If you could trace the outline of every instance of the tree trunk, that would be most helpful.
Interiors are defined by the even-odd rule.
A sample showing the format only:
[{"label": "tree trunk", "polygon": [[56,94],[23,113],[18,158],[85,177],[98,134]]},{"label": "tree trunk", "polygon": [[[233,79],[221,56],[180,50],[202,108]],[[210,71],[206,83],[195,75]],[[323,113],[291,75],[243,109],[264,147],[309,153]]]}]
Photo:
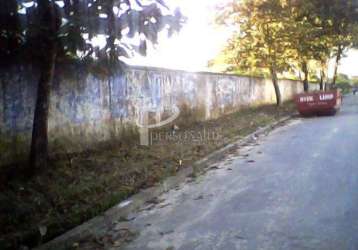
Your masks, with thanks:
[{"label": "tree trunk", "polygon": [[325,74],[324,70],[322,69],[321,68],[320,75],[320,90],[323,91],[324,89]]},{"label": "tree trunk", "polygon": [[338,47],[336,59],[334,73],[332,84],[332,87],[335,87],[338,73],[338,69],[339,65],[342,55],[343,50],[342,46],[339,45]]},{"label": "tree trunk", "polygon": [[320,64],[321,64],[320,77],[320,89],[321,91],[325,91],[327,87],[328,75],[328,64],[327,60],[322,60]]},{"label": "tree trunk", "polygon": [[282,102],[282,99],[280,89],[278,83],[277,73],[275,68],[273,65],[270,69],[271,73],[272,81],[275,91],[276,98],[276,102],[277,106],[281,106]]},{"label": "tree trunk", "polygon": [[48,151],[48,119],[50,100],[50,89],[51,83],[53,79],[55,66],[56,55],[55,48],[49,56],[48,63],[43,65],[41,71],[41,76],[38,84],[37,97],[34,117],[33,126],[31,147],[30,156],[30,170],[29,174],[32,175],[38,170],[42,168],[46,167],[47,163]]},{"label": "tree trunk", "polygon": [[47,166],[48,150],[48,119],[50,100],[50,89],[54,74],[57,53],[56,46],[56,35],[57,31],[56,24],[56,16],[54,3],[50,3],[46,0],[42,0],[37,2],[39,3],[39,8],[42,12],[42,17],[41,21],[44,28],[40,36],[43,40],[42,49],[42,61],[40,64],[41,73],[38,85],[33,124],[30,154],[30,163],[26,173],[30,176],[34,175],[38,170]]},{"label": "tree trunk", "polygon": [[309,90],[309,86],[308,75],[309,75],[307,63],[305,62],[303,62],[302,65],[302,70],[304,74],[303,84],[304,88],[304,92],[308,92]]}]

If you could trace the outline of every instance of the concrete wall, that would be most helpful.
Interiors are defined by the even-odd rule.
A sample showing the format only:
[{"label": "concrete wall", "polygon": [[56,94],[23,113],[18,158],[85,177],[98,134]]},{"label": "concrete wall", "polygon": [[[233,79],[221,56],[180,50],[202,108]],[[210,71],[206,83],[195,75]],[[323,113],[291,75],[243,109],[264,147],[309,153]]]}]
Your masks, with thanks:
[{"label": "concrete wall", "polygon": [[[161,120],[171,106],[186,107],[202,119],[209,119],[216,118],[225,113],[232,112],[251,105],[275,103],[275,96],[272,84],[269,79],[244,77],[230,75],[206,73],[194,73],[162,69],[133,67],[128,69],[122,74],[118,74],[108,78],[99,78],[84,70],[75,69],[76,74],[70,76],[66,74],[65,70],[58,69],[52,88],[49,124],[49,138],[51,151],[76,151],[91,147],[115,138],[121,138],[136,128],[136,122],[142,119],[144,108],[151,112],[151,118],[157,121]],[[8,164],[27,153],[29,148],[38,76],[38,72],[28,67],[21,67],[7,71],[0,74],[0,165]],[[284,100],[291,99],[293,95],[303,91],[302,83],[288,80],[280,80],[280,86]]]}]

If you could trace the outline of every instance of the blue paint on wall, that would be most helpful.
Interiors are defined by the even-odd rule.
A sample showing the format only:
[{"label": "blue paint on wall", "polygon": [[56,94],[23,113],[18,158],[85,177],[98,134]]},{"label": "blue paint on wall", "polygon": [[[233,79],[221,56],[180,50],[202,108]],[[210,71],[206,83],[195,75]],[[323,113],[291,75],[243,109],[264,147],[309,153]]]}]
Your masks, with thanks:
[{"label": "blue paint on wall", "polygon": [[119,75],[111,78],[110,90],[112,103],[111,104],[111,112],[112,118],[117,119],[121,119],[128,118],[129,114],[128,105],[129,102],[128,97],[128,83],[126,77],[123,75]]}]

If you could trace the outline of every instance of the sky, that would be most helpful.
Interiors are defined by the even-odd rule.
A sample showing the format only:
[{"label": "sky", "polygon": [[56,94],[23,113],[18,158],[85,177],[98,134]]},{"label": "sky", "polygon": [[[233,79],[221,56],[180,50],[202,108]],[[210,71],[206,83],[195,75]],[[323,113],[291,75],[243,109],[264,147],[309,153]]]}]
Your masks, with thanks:
[{"label": "sky", "polygon": [[[358,77],[358,50],[353,49],[349,51],[348,50],[347,56],[342,59],[339,69],[339,72],[350,76],[354,76]],[[333,73],[334,61],[333,59],[330,64],[330,68],[329,72],[331,76]]]},{"label": "sky", "polygon": [[[183,15],[187,17],[187,22],[179,33],[169,38],[164,33],[160,34],[159,44],[153,47],[149,47],[146,58],[138,55],[133,58],[125,61],[130,64],[137,65],[160,67],[193,71],[209,71],[208,65],[208,61],[216,57],[225,46],[227,41],[231,36],[233,30],[228,27],[222,27],[214,24],[214,20],[216,12],[216,6],[231,0],[168,0],[167,3],[173,10],[178,7],[182,10]],[[347,53],[347,56],[342,59],[339,72],[352,76],[358,76],[358,50],[352,50]],[[106,37],[99,36],[91,42],[100,47],[105,46]],[[332,77],[334,68],[334,60],[331,60],[328,74]],[[30,8],[35,2],[31,1],[23,5]],[[55,2],[63,8],[63,1],[59,0]],[[19,13],[23,13],[25,9],[21,9]]]},{"label": "sky", "polygon": [[180,69],[192,71],[199,71],[208,70],[206,66],[209,60],[214,58],[220,52],[224,46],[231,33],[227,28],[217,26],[213,23],[215,15],[215,5],[223,2],[223,0],[168,0],[172,7],[179,7],[184,15],[188,18],[187,22],[180,32],[169,39],[165,34],[161,34],[158,44],[155,49],[150,48],[146,57],[137,56],[129,61],[130,64],[162,67],[176,69]]},{"label": "sky", "polygon": [[[159,67],[192,71],[208,71],[207,65],[209,60],[213,59],[224,47],[232,32],[228,27],[220,27],[214,24],[214,17],[216,13],[215,6],[228,0],[169,0],[168,3],[173,7],[179,7],[184,15],[188,18],[187,22],[180,32],[169,39],[165,34],[160,34],[159,44],[153,48],[149,48],[147,57],[137,56],[127,62],[134,65],[139,65]],[[352,50],[347,53],[347,57],[342,59],[339,71],[350,76],[358,76],[358,50]],[[333,74],[333,68],[334,64],[332,60],[330,64],[329,76]]]}]

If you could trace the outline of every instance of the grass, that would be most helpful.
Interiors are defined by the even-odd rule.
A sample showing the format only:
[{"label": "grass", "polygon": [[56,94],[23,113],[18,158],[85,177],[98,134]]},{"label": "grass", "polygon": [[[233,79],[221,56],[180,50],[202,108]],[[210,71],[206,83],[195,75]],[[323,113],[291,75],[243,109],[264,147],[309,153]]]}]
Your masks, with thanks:
[{"label": "grass", "polygon": [[[101,213],[143,188],[150,187],[187,166],[229,143],[238,135],[243,137],[285,116],[293,113],[295,106],[291,103],[286,103],[283,107],[267,106],[246,109],[217,119],[203,122],[198,121],[185,112],[176,122],[179,128],[174,137],[170,127],[150,132],[155,135],[163,135],[165,140],[154,140],[152,146],[148,147],[139,146],[133,142],[140,140],[137,138],[123,142],[112,143],[104,150],[65,157],[50,161],[49,168],[30,180],[25,180],[20,178],[14,179],[2,187],[0,195],[0,249],[16,249],[22,244],[32,247],[49,240]],[[40,227],[46,227],[46,234],[42,237],[40,233]],[[203,131],[215,136],[205,136]]]}]

